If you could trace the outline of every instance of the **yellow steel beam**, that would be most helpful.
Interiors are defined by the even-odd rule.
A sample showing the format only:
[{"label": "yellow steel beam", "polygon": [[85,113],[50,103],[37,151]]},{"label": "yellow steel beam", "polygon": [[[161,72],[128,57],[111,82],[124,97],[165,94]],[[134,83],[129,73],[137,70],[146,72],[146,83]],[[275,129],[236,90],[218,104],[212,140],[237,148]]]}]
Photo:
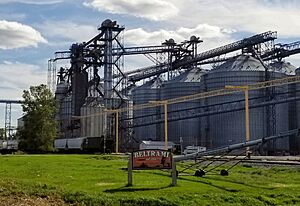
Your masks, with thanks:
[{"label": "yellow steel beam", "polygon": [[168,150],[168,117],[167,113],[168,109],[167,108],[168,106],[167,101],[164,105],[164,123],[165,139],[165,145],[164,149],[167,150]]},{"label": "yellow steel beam", "polygon": [[163,104],[164,108],[164,128],[165,140],[164,149],[167,150],[168,150],[168,113],[167,115],[168,111],[168,102],[167,100],[164,100],[160,101],[149,101],[150,104],[160,105]]},{"label": "yellow steel beam", "polygon": [[[247,142],[250,141],[250,131],[249,114],[249,87],[248,85],[242,86],[237,86],[227,85],[226,84],[225,89],[234,90],[243,90],[245,95],[245,126],[246,140]],[[249,153],[250,148],[248,146],[246,149],[247,154],[248,153]]]}]

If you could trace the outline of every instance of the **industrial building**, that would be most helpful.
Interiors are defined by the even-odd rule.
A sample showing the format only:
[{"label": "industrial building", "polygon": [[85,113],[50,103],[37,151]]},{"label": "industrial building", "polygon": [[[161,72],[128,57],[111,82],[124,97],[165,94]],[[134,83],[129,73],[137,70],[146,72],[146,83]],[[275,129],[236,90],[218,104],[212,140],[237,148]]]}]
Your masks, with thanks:
[{"label": "industrial building", "polygon": [[[56,117],[59,123],[58,142],[63,142],[57,147],[68,147],[68,141],[76,139],[80,141],[78,145],[88,145],[97,140],[100,151],[114,151],[115,145],[119,151],[130,151],[137,147],[142,141],[149,140],[163,141],[165,137],[164,110],[163,106],[134,108],[139,105],[161,102],[190,95],[221,90],[228,86],[250,85],[262,82],[290,77],[300,74],[298,67],[284,61],[284,57],[300,53],[300,41],[289,44],[276,44],[277,32],[267,32],[255,35],[227,45],[203,52],[198,49],[198,44],[205,43],[199,37],[193,36],[188,40],[177,43],[171,38],[160,45],[124,47],[122,33],[125,28],[108,19],[101,23],[98,35],[85,42],[73,44],[69,50],[56,52],[54,58],[49,60],[48,79],[48,85],[55,93],[59,109]],[[215,148],[245,141],[245,95],[241,92],[227,95],[212,95],[207,98],[201,98],[189,101],[183,101],[168,105],[168,140],[184,146],[202,146],[208,148]],[[263,88],[249,91],[249,123],[251,140],[274,135],[300,127],[300,92],[300,83],[283,83],[275,87],[266,86]],[[277,140],[265,145],[263,149],[269,154],[300,153],[300,142],[298,134],[285,139]],[[124,57],[129,55],[143,55],[155,62],[153,66],[127,71]],[[58,62],[64,59],[70,59],[70,67],[57,69]],[[202,65],[211,65],[211,69],[208,69]]]}]

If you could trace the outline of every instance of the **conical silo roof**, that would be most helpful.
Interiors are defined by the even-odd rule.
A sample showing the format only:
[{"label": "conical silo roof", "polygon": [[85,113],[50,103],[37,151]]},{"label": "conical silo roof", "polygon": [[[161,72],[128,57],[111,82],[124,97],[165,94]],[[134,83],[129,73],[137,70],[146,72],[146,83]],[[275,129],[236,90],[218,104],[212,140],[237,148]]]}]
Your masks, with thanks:
[{"label": "conical silo roof", "polygon": [[295,72],[297,68],[289,62],[279,61],[274,61],[276,62],[272,62],[270,65],[275,71],[283,73],[287,75],[295,75]]},{"label": "conical silo roof", "polygon": [[193,68],[195,69],[188,70],[176,77],[170,81],[166,82],[168,83],[181,82],[200,82],[201,80],[202,74],[203,76],[206,72],[205,70],[198,68]]},{"label": "conical silo roof", "polygon": [[142,85],[137,87],[133,89],[133,91],[143,89],[159,89],[162,83],[162,80],[159,78],[155,78],[153,79],[149,81],[148,81]]},{"label": "conical silo roof", "polygon": [[211,72],[215,72],[232,71],[264,71],[265,69],[263,65],[261,64],[259,60],[251,56],[242,54],[229,60],[217,67],[211,70]]}]

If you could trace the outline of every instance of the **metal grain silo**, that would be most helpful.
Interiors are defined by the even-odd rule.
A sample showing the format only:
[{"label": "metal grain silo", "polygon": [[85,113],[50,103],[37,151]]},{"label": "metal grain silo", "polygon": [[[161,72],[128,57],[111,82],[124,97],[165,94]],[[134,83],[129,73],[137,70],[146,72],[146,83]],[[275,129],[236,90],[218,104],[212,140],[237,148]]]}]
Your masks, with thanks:
[{"label": "metal grain silo", "polygon": [[[205,71],[199,68],[195,68],[185,72],[171,80],[163,83],[161,90],[161,99],[164,100],[199,93],[201,84],[200,85],[201,78],[205,72]],[[180,142],[180,138],[182,138],[183,146],[196,145],[201,145],[200,128],[200,123],[199,118],[192,118],[194,119],[189,119],[171,122],[168,123],[168,139],[173,142],[179,144]],[[179,113],[173,111],[188,109],[189,108],[195,108],[200,106],[199,100],[195,101],[185,102],[176,104],[168,105],[168,109],[169,117],[178,116]],[[162,138],[164,140],[164,134]],[[162,129],[164,128],[162,125]]]},{"label": "metal grain silo", "polygon": [[105,132],[105,123],[106,115],[104,114],[99,114],[104,112],[104,105],[100,103],[99,99],[92,97],[90,97],[86,99],[86,103],[81,107],[81,116],[84,118],[81,118],[81,137],[101,137]]},{"label": "metal grain silo", "polygon": [[[291,111],[293,108],[293,102],[289,103],[283,103],[274,105],[276,121],[275,122],[276,128],[275,133],[286,131],[293,128],[294,120],[291,119],[291,114],[293,117],[295,113]],[[280,77],[284,77],[296,75],[295,74],[296,67],[288,62],[280,61],[275,61],[270,64],[270,68],[277,73],[278,76],[281,75]],[[279,139],[272,142],[268,144],[268,150],[276,154],[276,152],[281,152],[283,153],[291,151],[290,142],[291,138],[282,138],[284,139]],[[294,94],[292,94],[291,87],[295,87],[295,85],[285,85],[273,88],[273,92],[275,93],[275,99],[280,99],[289,97]]]},{"label": "metal grain silo", "polygon": [[72,99],[71,95],[67,95],[62,99],[60,109],[60,120],[62,120],[58,123],[60,124],[59,138],[72,138],[73,136],[72,127],[71,129],[72,113]]},{"label": "metal grain silo", "polygon": [[[290,105],[290,122],[293,123],[290,127],[291,129],[300,128],[300,101],[295,101],[297,102],[292,102]],[[292,154],[300,154],[300,138],[299,134],[297,134],[290,137],[290,149]],[[291,86],[294,91],[293,93],[297,99],[298,98],[300,97],[300,83],[296,84],[292,84]],[[297,68],[295,73],[297,74],[295,75],[300,75],[300,68]]]},{"label": "metal grain silo", "polygon": [[[66,97],[68,89],[68,84],[63,80],[64,81],[60,81],[57,85],[55,93],[55,99],[57,108],[56,119],[58,122],[58,129],[59,135],[58,133],[58,138],[64,138],[64,126],[67,113],[68,114],[66,105],[66,101],[68,101]],[[68,115],[71,116],[71,113]],[[70,107],[72,106],[70,105],[69,105]],[[71,103],[70,101],[69,103]]]},{"label": "metal grain silo", "polygon": [[[143,104],[145,103],[149,103],[149,101],[155,101],[160,100],[160,87],[162,82],[160,78],[155,78],[136,88],[132,91],[132,95],[133,105]],[[148,140],[159,140],[160,138],[160,124],[156,124],[158,125],[150,125],[146,126],[136,127],[133,130],[133,136],[137,141]],[[133,124],[143,124],[156,118],[156,117],[159,118],[160,109],[153,107],[155,108],[150,108],[138,110],[134,110],[133,113],[134,121],[133,119]],[[142,116],[147,116],[145,117]]]},{"label": "metal grain silo", "polygon": [[[202,91],[209,91],[223,88],[227,85],[245,85],[265,81],[265,68],[258,60],[251,56],[245,55],[241,55],[231,59],[207,73],[202,80]],[[236,111],[212,115],[208,117],[202,117],[201,120],[202,125],[201,130],[202,135],[206,137],[206,146],[212,148],[218,147],[245,141],[245,110],[236,110]],[[269,133],[277,133],[283,131],[287,131],[289,127],[288,122],[288,116],[282,105],[275,105],[274,108],[268,108],[273,109],[273,116],[272,123],[268,123],[267,112],[267,107],[258,107],[250,109],[250,139],[255,139],[270,135]],[[229,95],[213,97],[209,98],[202,102],[203,106],[219,104],[224,104],[222,109],[234,109],[244,107],[244,95],[242,92]],[[250,105],[267,101],[266,90],[249,91],[249,101]],[[270,66],[270,78],[272,79],[281,78],[287,75],[283,72],[277,70]],[[288,150],[288,142],[286,141],[278,141],[276,144],[276,148],[282,150]],[[273,94],[287,92],[287,87],[280,87],[272,90]],[[274,125],[274,128],[268,129],[268,125]],[[225,104],[227,102],[235,102],[236,103]],[[238,103],[241,99],[242,103]]]}]

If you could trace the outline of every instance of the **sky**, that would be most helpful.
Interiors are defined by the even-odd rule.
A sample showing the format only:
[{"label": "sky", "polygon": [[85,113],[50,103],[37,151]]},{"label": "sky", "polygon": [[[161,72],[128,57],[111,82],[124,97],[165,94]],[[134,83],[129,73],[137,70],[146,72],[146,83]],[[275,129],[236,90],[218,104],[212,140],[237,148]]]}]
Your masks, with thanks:
[{"label": "sky", "polygon": [[[72,43],[87,41],[98,33],[97,28],[105,19],[116,20],[119,25],[125,26],[124,39],[125,46],[144,45],[159,45],[167,39],[172,38],[177,42],[181,42],[193,35],[198,36],[204,41],[199,47],[199,52],[219,46],[259,33],[271,30],[278,31],[278,43],[289,43],[300,40],[300,1],[296,0],[0,0],[0,99],[22,99],[23,90],[28,89],[30,85],[47,84],[47,63],[49,59],[54,57],[54,52],[68,49]],[[128,70],[145,66],[151,63],[147,59],[139,57],[130,57],[125,60],[125,69]],[[20,106],[13,105],[12,110],[13,125],[16,125],[16,120],[22,113]],[[285,59],[300,68],[300,54]],[[0,109],[0,128],[4,126],[5,105],[1,104]]]}]

